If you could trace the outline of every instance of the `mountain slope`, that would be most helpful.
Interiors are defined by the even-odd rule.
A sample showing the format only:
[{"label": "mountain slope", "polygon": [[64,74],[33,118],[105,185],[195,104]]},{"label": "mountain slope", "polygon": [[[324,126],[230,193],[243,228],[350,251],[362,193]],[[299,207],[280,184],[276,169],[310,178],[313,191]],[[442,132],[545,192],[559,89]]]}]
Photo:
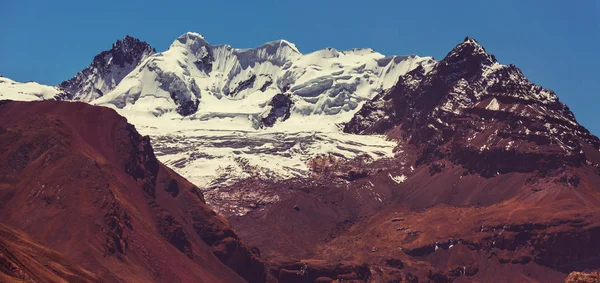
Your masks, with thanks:
[{"label": "mountain slope", "polygon": [[111,49],[102,52],[94,57],[91,64],[87,67],[79,72],[72,78],[61,83],[56,87],[41,85],[34,82],[20,83],[0,76],[0,98],[5,99],[25,101],[38,100],[50,100],[54,99],[63,100],[90,102],[100,97],[114,89],[121,81],[127,75],[143,61],[148,57],[157,51],[148,44],[128,35],[122,39],[118,40],[113,44]]},{"label": "mountain slope", "polygon": [[[345,127],[346,132],[365,134],[384,134],[397,141],[393,159],[344,161],[331,157],[314,160],[312,177],[284,182],[245,181],[220,190],[231,193],[243,191],[244,195],[267,196],[278,201],[262,203],[241,217],[229,211],[237,206],[248,207],[247,198],[227,199],[216,197],[215,206],[227,214],[243,239],[260,248],[267,259],[302,258],[306,262],[324,262],[367,267],[369,281],[415,278],[441,282],[562,282],[570,271],[599,270],[600,238],[600,142],[577,122],[567,106],[561,103],[553,92],[533,84],[513,65],[502,65],[473,39],[467,38],[428,71],[417,68],[402,76],[394,87],[381,93],[365,104]],[[290,235],[283,239],[276,238],[277,234]]]},{"label": "mountain slope", "polygon": [[32,102],[17,102],[3,101],[0,105],[0,215],[2,223],[25,232],[33,239],[57,251],[105,280],[115,282],[146,281],[243,282],[242,276],[250,281],[264,281],[266,276],[263,264],[237,237],[230,225],[206,206],[202,195],[197,188],[156,160],[147,137],[141,137],[127,121],[112,110],[87,104],[54,101]]},{"label": "mountain slope", "polygon": [[101,282],[101,279],[92,273],[74,264],[58,253],[31,240],[27,235],[0,224],[0,281],[5,282]]},{"label": "mountain slope", "polygon": [[[474,40],[467,38],[455,48],[427,74],[418,69],[403,76],[395,87],[381,94],[365,105],[345,127],[345,132],[358,133],[389,133],[393,136],[421,148],[417,164],[443,158],[447,158],[473,172],[488,176],[509,172],[551,171],[566,165],[581,166],[588,162],[597,163],[600,140],[579,124],[567,106],[561,103],[553,92],[531,83],[514,65],[501,65]],[[488,160],[496,160],[492,165]]]}]

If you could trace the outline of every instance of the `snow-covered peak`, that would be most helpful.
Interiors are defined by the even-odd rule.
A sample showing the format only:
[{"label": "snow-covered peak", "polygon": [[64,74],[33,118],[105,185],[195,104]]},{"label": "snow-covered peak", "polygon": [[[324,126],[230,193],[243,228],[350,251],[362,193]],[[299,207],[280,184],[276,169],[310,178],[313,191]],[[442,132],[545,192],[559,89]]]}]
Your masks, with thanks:
[{"label": "snow-covered peak", "polygon": [[204,40],[205,39],[203,35],[199,33],[193,32],[187,32],[183,34],[177,39],[184,37],[188,38],[192,38]]},{"label": "snow-covered peak", "polygon": [[173,113],[205,121],[215,118],[239,121],[246,120],[247,126],[254,128],[263,126],[261,121],[272,112],[272,100],[276,95],[286,93],[290,100],[289,113],[280,116],[305,121],[309,115],[327,115],[327,123],[318,122],[333,127],[337,123],[350,119],[360,103],[372,97],[383,89],[393,86],[399,76],[419,66],[429,71],[434,62],[430,57],[406,56],[385,56],[370,49],[354,49],[343,51],[327,48],[303,55],[294,44],[284,40],[271,41],[254,48],[240,49],[225,45],[212,45],[202,35],[195,33],[186,33],[177,38],[167,51],[151,56],[135,70],[111,93],[94,103],[111,106],[128,111],[140,111],[156,116]]},{"label": "snow-covered peak", "polygon": [[463,42],[458,45],[462,45],[464,44],[476,46],[483,48],[477,41],[477,40],[468,36],[463,40]]},{"label": "snow-covered peak", "polygon": [[204,46],[208,46],[210,45],[201,34],[192,32],[188,32],[181,35],[173,42],[169,48],[170,49],[178,47],[183,47],[188,49],[191,51],[195,51]]},{"label": "snow-covered peak", "polygon": [[[127,37],[114,44],[112,49],[97,56],[96,60],[73,80],[77,90],[81,90],[73,98],[86,101],[91,97],[100,97],[90,103],[114,108],[143,133],[152,136],[154,147],[161,159],[198,185],[218,186],[225,182],[236,180],[256,171],[270,178],[308,175],[307,160],[318,154],[330,153],[349,158],[366,153],[374,157],[390,157],[395,143],[380,137],[359,137],[341,134],[337,124],[350,120],[363,102],[395,84],[399,76],[417,68],[427,73],[437,63],[430,57],[406,56],[385,56],[370,49],[353,49],[344,51],[328,48],[302,55],[294,44],[284,40],[271,41],[254,48],[243,49],[211,44],[199,33],[186,33],[177,38],[166,51],[133,59],[129,73],[114,73],[110,70],[124,70],[114,59],[135,57],[118,55],[148,54],[133,52],[136,40]],[[51,92],[45,94],[32,85],[14,83],[3,89],[0,83],[0,97],[22,100],[47,99],[54,96]],[[102,88],[107,78],[115,78],[116,87]],[[118,77],[110,74],[122,74],[123,80]],[[47,91],[57,90],[46,86]]]},{"label": "snow-covered peak", "polygon": [[[349,120],[364,102],[385,89],[393,86],[401,75],[418,68],[424,72],[430,71],[436,63],[431,57],[407,56],[386,56],[366,48],[343,51],[327,48],[303,55],[294,44],[284,40],[271,41],[254,48],[239,49],[226,45],[212,45],[200,34],[186,33],[178,38],[166,51],[152,55],[126,77],[115,90],[92,103],[113,107],[144,133],[153,136],[155,148],[162,160],[198,184],[212,187],[246,176],[248,168],[263,168],[268,176],[285,177],[305,175],[307,171],[306,161],[316,154],[330,153],[351,158],[364,152],[376,157],[390,156],[393,142],[386,142],[380,137],[356,137],[341,134],[338,124]],[[182,147],[179,142],[188,144]]]}]

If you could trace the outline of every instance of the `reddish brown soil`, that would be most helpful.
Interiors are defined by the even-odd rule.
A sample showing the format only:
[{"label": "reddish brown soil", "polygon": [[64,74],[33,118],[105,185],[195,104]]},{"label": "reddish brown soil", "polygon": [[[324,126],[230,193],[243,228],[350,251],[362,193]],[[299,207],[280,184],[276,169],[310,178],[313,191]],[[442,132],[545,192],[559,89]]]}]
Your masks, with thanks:
[{"label": "reddish brown soil", "polygon": [[48,101],[42,102],[5,102],[0,102],[0,219],[3,224],[25,232],[34,240],[56,251],[107,282],[242,282],[246,280],[258,282],[267,280],[264,265],[247,246],[240,242],[230,225],[206,206],[202,195],[197,188],[157,161],[147,138],[141,137],[127,121],[111,109],[84,104]]},{"label": "reddish brown soil", "polygon": [[[330,175],[314,179],[266,185],[270,192],[281,195],[281,201],[254,211],[242,217],[233,216],[229,218],[245,241],[260,248],[264,257],[272,262],[288,263],[273,270],[274,274],[285,268],[285,274],[302,271],[335,279],[347,278],[375,282],[391,280],[417,278],[422,281],[449,282],[562,282],[570,271],[597,270],[600,265],[600,177],[594,167],[566,168],[539,178],[533,174],[509,173],[487,178],[474,174],[464,174],[465,168],[448,163],[442,172],[431,174],[429,166],[419,166],[413,172],[402,170],[397,164],[371,164],[374,169],[365,168],[372,174],[349,183],[342,182]],[[388,176],[406,173],[409,179],[400,184],[394,183]],[[297,275],[294,282],[311,282],[315,278],[305,275]],[[579,176],[580,181],[575,187],[563,176]]]},{"label": "reddish brown soil", "polygon": [[101,278],[89,271],[80,267],[60,254],[32,240],[23,233],[12,229],[0,223],[0,282],[101,282]]}]

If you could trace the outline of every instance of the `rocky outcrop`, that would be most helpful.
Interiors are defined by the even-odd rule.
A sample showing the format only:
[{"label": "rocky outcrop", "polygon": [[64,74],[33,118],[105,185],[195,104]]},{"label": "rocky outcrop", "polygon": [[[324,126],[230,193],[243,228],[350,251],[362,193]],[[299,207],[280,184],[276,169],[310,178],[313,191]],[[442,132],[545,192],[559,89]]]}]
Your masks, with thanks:
[{"label": "rocky outcrop", "polygon": [[261,125],[265,127],[272,127],[275,123],[279,121],[279,122],[287,120],[290,116],[291,107],[293,106],[293,102],[289,94],[278,94],[273,97],[269,103],[270,108],[269,112],[266,116],[261,119]]}]

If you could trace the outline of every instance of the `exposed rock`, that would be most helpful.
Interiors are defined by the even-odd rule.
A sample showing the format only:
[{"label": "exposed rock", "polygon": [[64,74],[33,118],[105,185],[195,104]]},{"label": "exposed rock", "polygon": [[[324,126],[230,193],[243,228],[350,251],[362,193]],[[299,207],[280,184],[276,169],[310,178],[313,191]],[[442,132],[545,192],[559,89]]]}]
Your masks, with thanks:
[{"label": "exposed rock", "polygon": [[584,273],[586,272],[573,272],[569,274],[569,276],[565,279],[565,283],[591,283],[600,282],[600,273],[598,272]]},{"label": "exposed rock", "polygon": [[293,102],[288,94],[276,94],[269,103],[270,108],[269,112],[266,117],[263,117],[261,121],[263,126],[268,127],[272,127],[275,123],[279,121],[283,121],[287,120],[290,116],[290,112],[292,105],[293,107]]},{"label": "exposed rock", "polygon": [[113,44],[111,49],[96,55],[90,65],[78,73],[72,78],[63,82],[57,87],[65,93],[60,96],[64,100],[71,100],[89,102],[104,95],[114,89],[121,81],[126,76],[145,59],[156,52],[150,45],[131,36],[127,36]]},{"label": "exposed rock", "polygon": [[[600,148],[600,141],[577,122],[568,107],[560,102],[553,91],[538,86],[527,80],[520,70],[513,65],[502,65],[473,39],[466,38],[464,42],[458,45],[427,74],[422,68],[417,68],[401,77],[396,87],[381,93],[363,107],[345,127],[345,132],[358,133],[399,133],[399,138],[420,148],[417,165],[447,158],[473,172],[489,177],[510,172],[550,172],[564,165],[581,166],[585,161],[583,148],[589,145],[596,149]],[[432,173],[438,173],[437,169],[432,167]]]}]

